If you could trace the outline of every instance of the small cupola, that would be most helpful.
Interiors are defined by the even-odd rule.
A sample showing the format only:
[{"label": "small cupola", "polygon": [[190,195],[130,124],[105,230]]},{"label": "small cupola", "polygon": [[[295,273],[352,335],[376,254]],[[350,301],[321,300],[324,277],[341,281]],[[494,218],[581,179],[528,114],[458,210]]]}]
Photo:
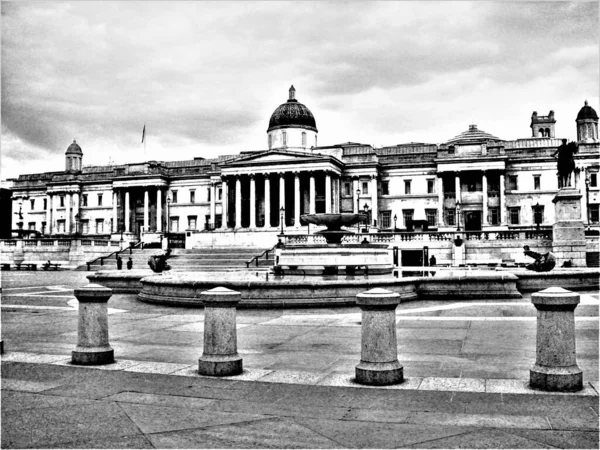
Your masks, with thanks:
[{"label": "small cupola", "polygon": [[67,148],[65,155],[65,170],[72,172],[80,172],[82,168],[82,159],[83,153],[81,148],[74,139],[72,144]]}]

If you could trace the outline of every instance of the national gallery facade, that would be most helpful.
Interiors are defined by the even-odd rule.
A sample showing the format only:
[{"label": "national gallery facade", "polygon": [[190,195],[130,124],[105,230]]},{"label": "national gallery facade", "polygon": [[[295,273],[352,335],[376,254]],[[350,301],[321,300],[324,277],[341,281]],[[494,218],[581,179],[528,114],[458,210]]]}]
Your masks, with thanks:
[{"label": "national gallery facade", "polygon": [[[556,121],[553,110],[546,116],[531,114],[529,137],[508,142],[473,126],[442,144],[412,143],[375,148],[369,145],[350,142],[328,146],[319,146],[316,120],[310,110],[297,99],[292,85],[287,101],[276,108],[269,120],[267,132],[267,149],[210,159],[198,158],[181,161],[149,161],[126,165],[82,166],[83,150],[74,140],[65,153],[65,171],[22,175],[12,181],[13,230],[22,227],[46,236],[126,237],[129,241],[166,233],[209,234],[224,238],[226,233],[307,232],[301,215],[311,213],[366,212],[368,232],[453,231],[494,231],[551,226],[555,220],[552,200],[558,191],[556,151],[562,140],[555,136]],[[598,227],[600,199],[598,181],[599,161],[598,114],[586,101],[574,120],[577,131],[578,152],[575,156],[574,186],[581,192],[582,221],[588,229]]]}]

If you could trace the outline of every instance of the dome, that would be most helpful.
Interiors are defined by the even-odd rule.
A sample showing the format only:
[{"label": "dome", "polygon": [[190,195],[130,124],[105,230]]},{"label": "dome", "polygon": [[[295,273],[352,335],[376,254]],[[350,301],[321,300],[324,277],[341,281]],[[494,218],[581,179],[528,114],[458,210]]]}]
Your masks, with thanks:
[{"label": "dome", "polygon": [[74,138],[73,142],[68,148],[66,152],[66,154],[73,154],[82,155],[83,153],[81,148],[76,142]]},{"label": "dome", "polygon": [[579,112],[577,116],[577,121],[581,120],[590,119],[598,120],[599,118],[596,112],[593,108],[589,106],[587,100],[584,103],[584,105]]},{"label": "dome", "polygon": [[477,125],[470,125],[468,130],[449,140],[446,144],[468,144],[483,143],[489,141],[501,141],[503,140],[490,134],[482,130],[477,129]]},{"label": "dome", "polygon": [[291,86],[289,92],[289,98],[286,103],[281,104],[273,113],[269,121],[269,126],[267,132],[277,129],[290,127],[303,128],[317,132],[316,123],[313,115],[307,107],[295,99],[295,90],[293,86]]}]

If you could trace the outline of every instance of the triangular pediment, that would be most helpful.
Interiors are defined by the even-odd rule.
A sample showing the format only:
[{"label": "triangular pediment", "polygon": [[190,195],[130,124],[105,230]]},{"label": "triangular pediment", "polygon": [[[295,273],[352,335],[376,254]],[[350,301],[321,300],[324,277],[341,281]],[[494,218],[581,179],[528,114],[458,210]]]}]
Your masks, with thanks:
[{"label": "triangular pediment", "polygon": [[271,151],[257,152],[257,153],[241,157],[226,163],[224,166],[232,166],[252,164],[253,165],[280,163],[299,163],[318,160],[329,160],[330,157],[323,155],[297,151],[275,150],[269,150]]}]

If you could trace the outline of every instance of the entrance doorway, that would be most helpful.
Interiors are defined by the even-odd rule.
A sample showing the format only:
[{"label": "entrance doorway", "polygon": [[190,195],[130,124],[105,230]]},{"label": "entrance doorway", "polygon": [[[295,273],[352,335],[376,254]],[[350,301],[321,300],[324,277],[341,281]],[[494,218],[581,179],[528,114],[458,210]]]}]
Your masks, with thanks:
[{"label": "entrance doorway", "polygon": [[465,231],[481,231],[481,226],[482,222],[481,217],[482,216],[481,211],[465,211]]},{"label": "entrance doorway", "polygon": [[423,250],[401,250],[401,265],[405,267],[408,266],[423,266]]}]

